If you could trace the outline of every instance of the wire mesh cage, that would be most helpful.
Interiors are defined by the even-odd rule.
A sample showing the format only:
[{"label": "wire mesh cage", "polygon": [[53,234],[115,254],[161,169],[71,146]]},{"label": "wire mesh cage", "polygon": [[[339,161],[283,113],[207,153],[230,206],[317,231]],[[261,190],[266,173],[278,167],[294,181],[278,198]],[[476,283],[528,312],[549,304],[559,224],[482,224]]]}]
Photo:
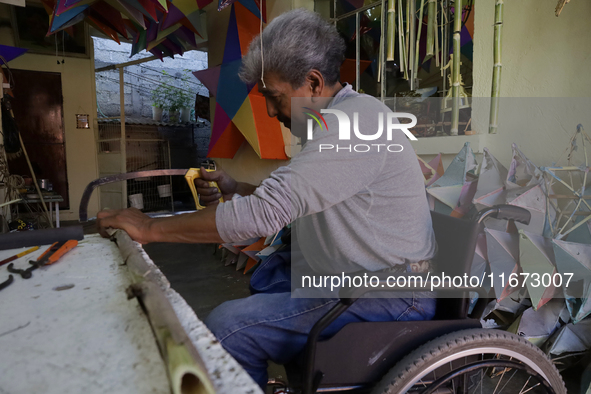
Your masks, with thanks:
[{"label": "wire mesh cage", "polygon": [[118,122],[100,122],[98,126],[98,153],[109,153],[114,152],[119,153],[121,150],[121,124]]},{"label": "wire mesh cage", "polygon": [[[99,171],[104,174],[142,171],[171,168],[170,142],[161,138],[157,125],[126,124],[124,151],[122,153],[121,123],[115,120],[99,122],[97,144],[99,156]],[[145,211],[167,210],[174,209],[171,176],[157,176],[132,179],[124,182],[125,190],[104,190],[105,204],[113,205],[113,201],[109,196],[109,192],[128,196],[126,205],[135,207]],[[101,205],[104,205],[102,200],[101,196]]]},{"label": "wire mesh cage", "polygon": [[[163,140],[128,139],[126,142],[126,155],[127,171],[130,172],[170,168],[170,154],[168,141]],[[127,193],[131,201],[133,201],[132,196],[142,194],[143,211],[151,211],[172,208],[173,204],[171,185],[171,177],[167,176],[159,176],[155,177],[138,178],[127,181]]]}]

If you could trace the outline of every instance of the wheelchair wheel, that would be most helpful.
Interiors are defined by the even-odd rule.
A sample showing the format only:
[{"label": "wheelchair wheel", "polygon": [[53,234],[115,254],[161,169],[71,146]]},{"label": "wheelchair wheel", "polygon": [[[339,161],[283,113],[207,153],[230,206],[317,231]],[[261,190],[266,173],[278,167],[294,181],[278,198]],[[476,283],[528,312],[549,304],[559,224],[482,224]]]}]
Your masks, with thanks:
[{"label": "wheelchair wheel", "polygon": [[520,394],[549,393],[566,394],[566,389],[561,376],[553,364],[540,349],[525,339],[507,332],[488,329],[469,329],[445,335],[427,343],[411,353],[394,366],[374,389],[371,394],[428,393],[501,393]]}]

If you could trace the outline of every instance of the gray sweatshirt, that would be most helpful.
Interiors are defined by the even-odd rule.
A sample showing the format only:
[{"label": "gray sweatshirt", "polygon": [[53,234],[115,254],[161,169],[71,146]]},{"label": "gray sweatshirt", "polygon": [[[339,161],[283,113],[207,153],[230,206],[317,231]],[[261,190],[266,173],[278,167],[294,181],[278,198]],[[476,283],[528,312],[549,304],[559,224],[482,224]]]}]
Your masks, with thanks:
[{"label": "gray sweatshirt", "polygon": [[[312,139],[306,142],[301,151],[291,159],[289,165],[278,168],[265,179],[252,195],[233,199],[218,205],[216,213],[217,230],[224,241],[231,242],[274,234],[290,222],[308,263],[315,271],[322,273],[352,272],[362,270],[375,271],[390,268],[395,265],[429,259],[434,256],[436,247],[425,191],[422,173],[412,146],[402,131],[394,130],[391,141],[386,141],[386,131],[380,141],[339,140],[337,116],[331,114],[324,114],[328,128],[315,126]],[[366,135],[374,134],[378,128],[378,115],[392,111],[372,96],[358,94],[347,84],[334,98],[328,109],[338,109],[349,115],[353,127],[353,113],[357,112],[360,131]],[[368,152],[348,152],[348,145],[382,144],[382,148],[374,147]],[[389,152],[384,146],[397,143],[404,149],[400,152]],[[366,146],[358,146],[360,151],[366,150]],[[332,145],[341,149],[326,149]]]}]

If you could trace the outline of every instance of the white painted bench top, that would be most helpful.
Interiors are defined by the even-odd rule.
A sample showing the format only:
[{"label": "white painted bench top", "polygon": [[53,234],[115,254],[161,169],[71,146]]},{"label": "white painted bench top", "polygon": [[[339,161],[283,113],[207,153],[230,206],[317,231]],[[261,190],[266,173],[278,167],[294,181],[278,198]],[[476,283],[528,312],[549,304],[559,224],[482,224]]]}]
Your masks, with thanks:
[{"label": "white painted bench top", "polygon": [[[31,279],[25,280],[14,273],[14,283],[0,291],[0,394],[35,393],[51,394],[82,393],[171,393],[165,369],[149,324],[136,299],[128,300],[125,291],[131,282],[116,243],[90,234],[56,264],[35,270]],[[139,245],[135,245],[160,278],[160,284],[173,307],[183,327],[204,361],[217,393],[262,393],[260,389],[229,354],[225,351],[178,293],[168,287],[168,282]],[[15,268],[27,268],[29,260],[36,259],[48,246],[14,261]],[[0,261],[26,249],[0,251]],[[5,265],[0,270],[0,283],[9,277]]]}]

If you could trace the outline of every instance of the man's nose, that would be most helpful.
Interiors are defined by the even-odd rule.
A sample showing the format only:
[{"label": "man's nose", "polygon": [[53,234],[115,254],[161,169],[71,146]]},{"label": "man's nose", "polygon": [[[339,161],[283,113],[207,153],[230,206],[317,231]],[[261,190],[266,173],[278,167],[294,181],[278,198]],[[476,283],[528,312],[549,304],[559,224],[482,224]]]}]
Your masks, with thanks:
[{"label": "man's nose", "polygon": [[266,104],[268,116],[272,118],[276,117],[278,115],[278,111],[275,105],[267,98],[266,99]]}]

